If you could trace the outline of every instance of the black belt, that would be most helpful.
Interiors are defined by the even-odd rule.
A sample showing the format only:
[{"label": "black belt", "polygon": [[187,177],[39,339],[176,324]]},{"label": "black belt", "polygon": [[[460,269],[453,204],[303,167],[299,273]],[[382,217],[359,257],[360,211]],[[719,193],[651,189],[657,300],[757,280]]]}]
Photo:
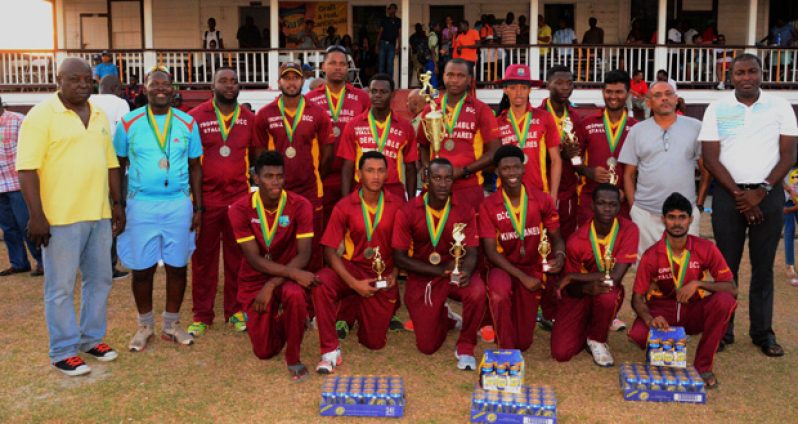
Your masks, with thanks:
[{"label": "black belt", "polygon": [[762,188],[762,184],[761,183],[759,184],[736,184],[738,188],[740,188],[746,190],[752,190]]}]

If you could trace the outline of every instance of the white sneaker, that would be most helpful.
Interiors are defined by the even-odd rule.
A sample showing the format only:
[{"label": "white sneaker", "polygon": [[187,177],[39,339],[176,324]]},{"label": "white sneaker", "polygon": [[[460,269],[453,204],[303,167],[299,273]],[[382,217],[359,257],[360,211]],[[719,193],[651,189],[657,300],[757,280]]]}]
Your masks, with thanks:
[{"label": "white sneaker", "polygon": [[612,331],[622,331],[626,329],[627,327],[624,321],[621,320],[617,318],[615,318],[612,322],[610,329]]},{"label": "white sneaker", "polygon": [[129,350],[132,352],[140,352],[144,350],[147,346],[149,339],[153,336],[154,332],[153,326],[149,325],[139,325],[137,331],[134,335],[129,344]]},{"label": "white sneaker", "polygon": [[194,343],[194,339],[192,335],[186,332],[179,324],[177,321],[170,327],[163,326],[165,327],[162,330],[161,336],[162,340],[171,341],[181,345],[190,345]]},{"label": "white sneaker", "polygon": [[587,342],[588,349],[592,355],[594,362],[598,365],[602,367],[610,367],[614,365],[614,360],[612,356],[606,343],[602,343],[588,339]]},{"label": "white sneaker", "polygon": [[448,304],[443,304],[446,309],[448,318],[454,320],[455,322],[455,330],[461,331],[463,322],[462,316],[456,313],[450,308]]},{"label": "white sneaker", "polygon": [[459,355],[456,349],[454,353],[457,360],[457,369],[465,371],[471,371],[476,370],[476,360],[474,356],[468,355]]},{"label": "white sneaker", "polygon": [[342,353],[340,347],[335,350],[324,354],[323,354],[320,361],[316,367],[316,372],[319,374],[325,375],[333,373],[334,369],[342,364]]}]

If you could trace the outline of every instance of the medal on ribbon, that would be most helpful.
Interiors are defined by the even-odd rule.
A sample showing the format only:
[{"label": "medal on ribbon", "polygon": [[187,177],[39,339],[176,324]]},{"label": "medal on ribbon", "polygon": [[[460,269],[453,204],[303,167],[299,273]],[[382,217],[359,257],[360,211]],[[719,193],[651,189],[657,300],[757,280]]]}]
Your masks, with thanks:
[{"label": "medal on ribbon", "polygon": [[603,239],[599,239],[595,227],[595,223],[591,221],[591,227],[589,236],[594,257],[597,267],[600,272],[604,272],[605,268],[603,260],[604,256],[601,251],[601,245],[605,246],[605,251],[613,252],[619,229],[619,223],[617,218],[615,218],[609,233]]},{"label": "medal on ribbon", "polygon": [[276,233],[280,216],[281,216],[287,202],[287,193],[283,190],[281,194],[273,223],[269,225],[265,211],[266,211],[259,193],[257,191],[254,195],[256,199],[256,210],[260,221],[260,225],[267,251],[266,256],[267,260],[271,260],[270,251],[270,247]]},{"label": "medal on ribbon", "polygon": [[158,144],[158,146],[164,157],[159,162],[159,167],[162,169],[169,169],[169,156],[167,150],[167,144],[169,136],[171,133],[171,129],[172,111],[171,106],[168,110],[165,121],[164,130],[161,132],[151,108],[147,105],[147,112],[148,122]]},{"label": "medal on ribbon", "polygon": [[627,113],[624,109],[621,119],[617,123],[613,124],[611,122],[606,108],[603,113],[603,120],[605,133],[611,153],[614,154],[615,151],[622,135],[627,121]]},{"label": "medal on ribbon", "polygon": [[361,209],[365,226],[368,247],[364,251],[364,257],[369,260],[373,258],[375,252],[373,248],[370,246],[373,235],[382,217],[384,206],[384,193],[381,191],[376,209],[374,213],[374,218],[372,221],[368,206],[363,198],[363,191],[361,187],[359,194],[361,205]]},{"label": "medal on ribbon", "polygon": [[524,187],[522,185],[521,190],[521,195],[519,207],[514,207],[511,202],[505,191],[502,189],[502,195],[505,208],[511,220],[512,225],[521,242],[520,255],[525,257],[525,248],[524,243],[528,203],[528,198]]},{"label": "medal on ribbon", "polygon": [[297,127],[300,122],[304,112],[305,104],[304,97],[301,96],[293,119],[293,121],[290,125],[286,116],[283,96],[279,96],[278,105],[282,118],[285,130],[289,143],[289,145],[284,154],[290,159],[296,157],[296,150],[293,146],[293,137]]},{"label": "medal on ribbon", "polygon": [[[232,115],[223,116],[214,99],[212,102],[220,132],[223,141],[223,145],[220,149],[220,155],[223,157],[229,157],[231,150],[226,144],[228,137],[240,114],[240,107],[236,102],[235,108]],[[226,125],[226,120],[230,120],[230,126]]]},{"label": "medal on ribbon", "polygon": [[[333,96],[328,86],[325,85],[325,93],[328,106],[333,124],[337,123],[341,113],[346,93],[346,86],[344,86],[341,91],[337,96]],[[333,98],[336,98],[337,103],[333,104]]]},{"label": "medal on ribbon", "polygon": [[[678,292],[683,287],[685,280],[691,254],[689,250],[685,247],[683,251],[678,259],[674,259],[673,253],[668,239],[666,237],[666,246],[667,258],[676,290]],[[679,273],[677,275],[674,265],[675,261],[680,267]]]},{"label": "medal on ribbon", "polygon": [[380,137],[378,130],[377,122],[373,115],[371,109],[368,114],[368,121],[371,133],[377,149],[381,153],[382,153],[387,142],[389,136],[391,125],[391,114],[389,113],[386,119],[386,124]]},{"label": "medal on ribbon", "polygon": [[[430,240],[434,250],[436,249],[442,235],[451,210],[451,199],[449,198],[446,203],[442,212],[439,213],[439,219],[437,225],[435,224],[433,215],[437,213],[428,205],[428,199],[429,193],[426,193],[423,198],[424,199],[426,220],[427,227],[430,236]],[[441,261],[441,256],[437,251],[433,251],[429,256],[429,262],[433,265],[438,265]]]},{"label": "medal on ribbon", "polygon": [[[511,126],[515,134],[521,149],[524,149],[528,135],[528,133],[532,118],[532,114],[528,110],[520,122],[516,118],[511,108],[508,115]],[[521,129],[519,123],[524,125],[523,132]]]}]

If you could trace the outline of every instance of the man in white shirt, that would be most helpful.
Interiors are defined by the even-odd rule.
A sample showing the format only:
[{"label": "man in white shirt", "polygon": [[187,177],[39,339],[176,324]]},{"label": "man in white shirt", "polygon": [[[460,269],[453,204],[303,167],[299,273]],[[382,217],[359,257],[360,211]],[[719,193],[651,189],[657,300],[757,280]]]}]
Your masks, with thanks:
[{"label": "man in white shirt", "polygon": [[[731,66],[731,80],[736,90],[710,104],[704,115],[699,140],[703,142],[702,151],[705,166],[717,183],[714,193],[712,223],[716,244],[726,260],[737,283],[739,266],[748,232],[750,259],[752,270],[749,292],[750,335],[754,344],[758,346],[767,357],[783,356],[784,350],[777,342],[772,326],[773,304],[773,265],[783,223],[784,196],[778,186],[795,161],[798,130],[795,113],[789,103],[783,97],[761,91],[762,66],[759,58],[750,54],[741,54],[734,59]],[[720,348],[734,342],[732,316]]]},{"label": "man in white shirt", "polygon": [[215,47],[217,49],[224,49],[224,45],[222,37],[220,32],[216,28],[216,19],[212,17],[208,19],[208,29],[203,33],[202,42],[204,49],[214,49],[214,48],[210,43],[215,42]]}]

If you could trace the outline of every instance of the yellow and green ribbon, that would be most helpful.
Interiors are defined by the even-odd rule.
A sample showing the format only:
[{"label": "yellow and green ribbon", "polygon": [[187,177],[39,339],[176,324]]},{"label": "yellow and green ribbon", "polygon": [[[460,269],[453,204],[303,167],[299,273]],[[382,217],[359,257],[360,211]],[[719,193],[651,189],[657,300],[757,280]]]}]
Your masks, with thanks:
[{"label": "yellow and green ribbon", "polygon": [[227,140],[229,135],[239,116],[240,112],[240,106],[236,102],[236,104],[231,121],[229,127],[225,123],[224,119],[214,99],[213,101],[213,106],[222,138],[225,144]]},{"label": "yellow and green ribbon", "polygon": [[[452,115],[445,113],[447,117],[444,121],[445,126],[448,134],[451,136],[453,133],[463,107],[467,94],[464,94],[462,98],[458,102],[455,107]],[[448,110],[447,95],[448,94],[444,94],[441,102],[442,108],[445,112]]]},{"label": "yellow and green ribbon", "polygon": [[691,254],[689,250],[685,247],[679,258],[677,260],[680,267],[680,271],[677,276],[674,266],[674,259],[672,250],[669,241],[666,236],[666,249],[668,262],[672,273],[672,277],[674,282],[676,291],[678,292],[684,284]]},{"label": "yellow and green ribbon", "polygon": [[524,128],[522,132],[513,112],[510,108],[508,115],[510,122],[519,144],[519,146],[522,150],[525,146],[526,140],[528,136],[528,133],[532,118],[532,113],[528,111],[526,113],[524,116]]},{"label": "yellow and green ribbon", "polygon": [[546,99],[546,109],[551,115],[554,119],[560,134],[561,139],[565,140],[565,134],[563,126],[563,122],[569,117],[568,109],[567,106],[563,108],[564,110],[562,117],[558,117],[551,104],[550,99]]},{"label": "yellow and green ribbon", "polygon": [[604,272],[605,270],[602,263],[603,256],[601,252],[600,245],[604,245],[606,250],[613,252],[614,250],[614,245],[616,241],[619,230],[619,223],[616,217],[613,221],[612,226],[608,235],[606,235],[604,239],[599,240],[595,227],[595,223],[591,222],[590,234],[589,236],[595,260],[599,271]]},{"label": "yellow and green ribbon", "polygon": [[331,115],[331,120],[335,123],[338,121],[342,108],[345,99],[346,91],[346,86],[344,86],[338,96],[338,100],[337,104],[333,105],[333,97],[330,90],[328,86],[325,85],[325,92],[326,98]]},{"label": "yellow and green ribbon", "polygon": [[627,112],[624,110],[620,121],[614,125],[611,122],[606,108],[603,113],[603,121],[605,129],[605,132],[611,153],[614,153],[616,149],[624,130],[627,120]]},{"label": "yellow and green ribbon", "polygon": [[376,145],[377,151],[382,153],[387,142],[389,136],[391,125],[391,114],[389,113],[386,119],[386,124],[381,137],[379,134],[377,126],[377,122],[374,116],[372,111],[370,110],[368,114],[368,121],[372,136]]},{"label": "yellow and green ribbon", "polygon": [[527,215],[528,202],[528,198],[524,187],[522,185],[521,192],[520,204],[518,208],[513,207],[511,202],[505,191],[503,189],[502,192],[503,200],[505,208],[510,216],[512,226],[522,242],[524,241]]},{"label": "yellow and green ribbon", "polygon": [[256,208],[259,219],[262,232],[267,249],[269,249],[276,233],[280,216],[281,216],[287,202],[287,195],[284,189],[281,194],[273,224],[270,226],[264,212],[265,208],[262,202],[260,195],[256,195]]},{"label": "yellow and green ribbon", "polygon": [[149,123],[159,145],[160,149],[162,153],[166,154],[166,145],[169,134],[171,130],[172,108],[170,107],[167,113],[163,133],[160,129],[156,121],[153,113],[151,108],[147,105],[147,114]]},{"label": "yellow and green ribbon", "polygon": [[284,101],[281,95],[278,101],[278,107],[280,111],[283,121],[285,130],[290,144],[292,144],[294,134],[299,123],[300,122],[304,112],[305,104],[304,97],[300,96],[300,98],[292,124],[289,124],[285,111]]},{"label": "yellow and green ribbon", "polygon": [[424,200],[426,215],[426,222],[433,248],[436,248],[442,235],[450,213],[451,205],[450,198],[448,198],[437,225],[437,227],[434,222],[433,211],[428,202],[429,193],[426,193],[423,198]]},{"label": "yellow and green ribbon", "polygon": [[384,194],[381,190],[375,214],[373,222],[368,210],[369,209],[363,197],[363,190],[362,187],[359,191],[360,203],[366,230],[367,241],[371,241],[373,235],[382,217],[384,208]]}]

